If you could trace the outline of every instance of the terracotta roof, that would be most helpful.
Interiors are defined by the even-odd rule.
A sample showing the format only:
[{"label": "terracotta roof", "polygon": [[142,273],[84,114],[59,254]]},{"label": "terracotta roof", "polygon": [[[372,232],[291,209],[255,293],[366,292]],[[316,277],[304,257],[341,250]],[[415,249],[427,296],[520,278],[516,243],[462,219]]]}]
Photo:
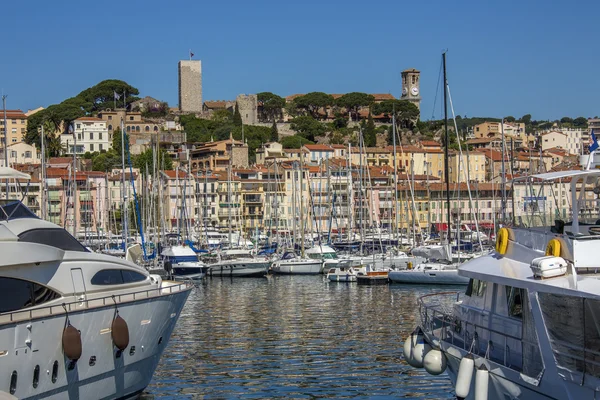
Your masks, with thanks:
[{"label": "terracotta roof", "polygon": [[176,179],[177,177],[181,178],[185,178],[189,175],[185,172],[180,170],[165,170],[161,172],[171,179]]},{"label": "terracotta roof", "polygon": [[[23,111],[19,109],[11,110],[7,110],[6,109],[7,119],[17,119],[15,118],[22,119],[26,119],[27,117],[23,112]],[[0,117],[3,117],[3,111],[0,111]]]},{"label": "terracotta roof", "polygon": [[305,144],[303,147],[311,151],[333,151],[333,149],[331,146],[322,144]]},{"label": "terracotta roof", "polygon": [[556,147],[555,147],[545,150],[546,152],[551,153],[556,155],[565,156],[569,156],[573,155],[569,153],[569,152],[562,148]]},{"label": "terracotta roof", "polygon": [[423,146],[434,146],[441,147],[441,145],[440,143],[433,140],[423,140],[419,143]]},{"label": "terracotta roof", "polygon": [[338,149],[347,149],[347,146],[340,144],[333,144],[329,146],[333,147],[331,148]]},{"label": "terracotta roof", "polygon": [[474,138],[476,139],[471,139],[467,140],[466,144],[481,144],[490,143],[496,141],[501,141],[501,139],[499,138]]},{"label": "terracotta roof", "polygon": [[77,121],[100,121],[104,122],[104,120],[100,118],[94,117],[81,117],[74,120]]},{"label": "terracotta roof", "polygon": [[72,163],[73,159],[70,157],[51,157],[50,159],[49,157],[48,163],[49,165],[56,164],[68,164]]}]

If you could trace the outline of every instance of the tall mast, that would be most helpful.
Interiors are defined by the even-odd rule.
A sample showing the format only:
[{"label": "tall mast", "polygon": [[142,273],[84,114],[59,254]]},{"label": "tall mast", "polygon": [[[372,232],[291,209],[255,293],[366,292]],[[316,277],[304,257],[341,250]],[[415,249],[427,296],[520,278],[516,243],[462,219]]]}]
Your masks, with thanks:
[{"label": "tall mast", "polygon": [[42,165],[41,172],[41,204],[41,213],[42,219],[46,220],[47,216],[46,201],[46,195],[45,162],[45,138],[44,127],[42,123],[41,130],[41,167]]},{"label": "tall mast", "polygon": [[123,205],[122,209],[123,215],[122,214],[123,228],[123,242],[124,250],[127,251],[128,227],[127,202],[127,195],[126,191],[125,178],[125,135],[124,120],[122,117],[121,122],[121,134],[122,156],[122,172],[121,176],[122,196]]},{"label": "tall mast", "polygon": [[447,99],[447,83],[446,60],[446,52],[443,52],[443,68],[444,102],[444,116],[445,138],[444,165],[445,163],[446,192],[447,214],[447,236],[448,244],[450,243],[451,227],[450,229],[451,221],[450,198],[449,184],[450,186],[449,167],[448,163],[449,155],[449,151],[448,147],[449,143],[448,120]]},{"label": "tall mast", "polygon": [[394,183],[394,219],[394,227],[392,231],[393,236],[397,241],[398,237],[398,185],[397,170],[398,166],[397,163],[396,140],[395,115],[395,104],[394,109],[392,117],[392,125],[393,147]]},{"label": "tall mast", "polygon": [[506,151],[505,147],[504,124],[504,117],[501,123],[501,136],[502,140],[501,143],[502,155],[501,159],[502,177],[502,223],[506,224],[506,181],[505,158]]},{"label": "tall mast", "polygon": [[76,237],[77,235],[77,174],[76,176],[77,168],[76,164],[77,144],[77,134],[74,130],[74,137],[73,160],[73,236]]},{"label": "tall mast", "polygon": [[[3,110],[4,132],[4,138],[3,142],[4,152],[4,159],[5,167],[9,167],[8,158],[8,141],[7,136],[8,132],[7,123],[6,100],[6,95],[2,95],[3,106]],[[6,184],[5,189],[6,199],[9,199],[9,182],[8,177],[5,182]]]},{"label": "tall mast", "polygon": [[301,243],[301,257],[304,258],[305,247],[304,245],[305,241],[304,210],[303,191],[302,193],[303,187],[303,152],[301,147],[300,152],[300,175],[299,179],[300,187],[300,225],[301,239],[300,237]]}]

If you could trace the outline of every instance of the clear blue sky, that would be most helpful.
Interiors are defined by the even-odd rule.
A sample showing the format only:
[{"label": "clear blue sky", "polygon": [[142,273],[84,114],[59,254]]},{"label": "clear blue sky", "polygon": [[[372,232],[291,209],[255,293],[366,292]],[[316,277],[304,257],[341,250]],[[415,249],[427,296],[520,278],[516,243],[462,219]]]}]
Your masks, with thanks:
[{"label": "clear blue sky", "polygon": [[[543,0],[485,2],[481,0],[437,1],[388,0],[367,2],[354,0],[257,1],[159,1],[155,0],[59,1],[37,0],[24,3],[12,1],[2,5],[2,24],[3,51],[0,60],[0,87],[7,96],[7,107],[25,109],[57,103],[107,78],[123,79],[145,94],[177,105],[177,61],[188,57],[190,47],[203,64],[203,99],[233,99],[237,94],[270,91],[282,96],[313,91],[340,93],[355,91],[400,94],[400,71],[409,67],[421,70],[422,120],[432,117],[442,49],[448,49],[448,73],[456,114],[472,116],[520,116],[528,112],[536,119],[600,115],[600,27],[596,19],[600,13],[600,2]],[[435,117],[440,116],[439,98]]]}]

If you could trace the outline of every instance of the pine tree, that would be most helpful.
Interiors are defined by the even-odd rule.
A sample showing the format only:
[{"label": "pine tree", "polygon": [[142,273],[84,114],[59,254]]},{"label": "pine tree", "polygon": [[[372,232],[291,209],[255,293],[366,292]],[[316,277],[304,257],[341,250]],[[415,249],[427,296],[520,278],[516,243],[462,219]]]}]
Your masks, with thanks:
[{"label": "pine tree", "polygon": [[239,107],[236,101],[233,117],[233,122],[235,126],[242,126],[243,124],[242,118],[240,113],[239,111]]},{"label": "pine tree", "polygon": [[373,119],[371,114],[369,112],[368,120],[363,132],[364,136],[364,142],[366,147],[375,147],[377,142],[376,129]]},{"label": "pine tree", "polygon": [[272,142],[277,142],[279,141],[279,137],[277,125],[275,120],[274,119],[271,129],[271,136],[270,138]]}]

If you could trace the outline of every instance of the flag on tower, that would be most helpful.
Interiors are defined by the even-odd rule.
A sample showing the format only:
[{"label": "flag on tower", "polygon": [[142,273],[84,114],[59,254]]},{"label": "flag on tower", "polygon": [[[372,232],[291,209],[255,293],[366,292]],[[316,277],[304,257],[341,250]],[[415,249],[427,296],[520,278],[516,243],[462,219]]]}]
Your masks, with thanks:
[{"label": "flag on tower", "polygon": [[116,91],[112,91],[114,92],[114,98],[115,100],[119,100],[120,98],[120,93],[119,95]]},{"label": "flag on tower", "polygon": [[190,50],[189,55],[190,53],[190,58],[191,60],[194,56],[194,53]]},{"label": "flag on tower", "polygon": [[590,142],[589,149],[590,153],[594,152],[596,150],[600,147],[600,145],[597,140],[596,136],[594,132],[594,129],[591,129],[590,136]]}]

